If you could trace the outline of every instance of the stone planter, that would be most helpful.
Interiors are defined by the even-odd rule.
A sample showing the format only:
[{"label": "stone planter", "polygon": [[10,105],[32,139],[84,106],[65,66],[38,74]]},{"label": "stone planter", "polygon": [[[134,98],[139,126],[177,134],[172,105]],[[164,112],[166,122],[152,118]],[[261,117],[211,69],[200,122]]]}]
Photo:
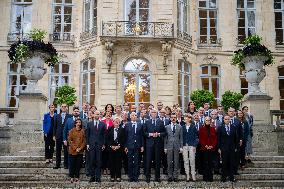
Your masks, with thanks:
[{"label": "stone planter", "polygon": [[37,84],[38,80],[42,79],[44,75],[45,75],[47,70],[44,67],[45,60],[44,59],[46,55],[45,53],[38,52],[34,52],[36,53],[33,53],[33,56],[25,60],[24,69],[23,67],[22,71],[27,79],[27,87],[21,92],[26,93],[40,93],[40,91],[37,86]]},{"label": "stone planter", "polygon": [[255,95],[262,95],[264,94],[260,89],[259,85],[266,75],[265,69],[264,68],[264,64],[267,59],[267,57],[263,56],[251,56],[244,58],[243,62],[245,66],[245,70],[244,74],[247,82],[248,82],[248,95],[252,94]]}]

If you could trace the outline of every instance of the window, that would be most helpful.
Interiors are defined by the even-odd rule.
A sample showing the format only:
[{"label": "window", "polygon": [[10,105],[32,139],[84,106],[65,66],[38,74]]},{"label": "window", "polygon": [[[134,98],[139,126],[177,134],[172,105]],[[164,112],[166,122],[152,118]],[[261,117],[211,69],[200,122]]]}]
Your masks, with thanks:
[{"label": "window", "polygon": [[274,5],[275,21],[275,25],[276,41],[276,45],[283,45],[283,32],[284,22],[283,24],[284,18],[284,0],[274,0]]},{"label": "window", "polygon": [[73,3],[72,5],[72,0],[54,0],[53,9],[53,33],[52,40],[54,41],[58,41],[60,40],[65,41],[69,41],[71,40],[71,36],[72,16],[72,9]]},{"label": "window", "polygon": [[220,98],[220,67],[215,65],[203,65],[205,66],[201,66],[202,72],[201,76],[202,89],[207,90],[213,93],[217,102],[219,102]]},{"label": "window", "polygon": [[256,30],[255,25],[255,20],[256,11],[255,4],[255,0],[238,0],[237,3],[238,22],[238,39],[239,43],[243,43],[246,37],[251,36],[249,35],[255,34]]},{"label": "window", "polygon": [[188,30],[188,4],[187,0],[178,0],[177,3],[177,12],[178,10],[177,17],[178,15],[177,19],[177,23],[178,31],[181,32],[186,32],[187,34]]},{"label": "window", "polygon": [[149,18],[149,11],[150,7],[149,4],[149,0],[124,0],[126,1],[125,6],[126,4],[126,9],[125,7],[126,12],[125,17],[128,22],[127,22],[125,26],[126,28],[126,33],[129,34],[137,33],[141,35],[145,35],[148,34],[148,30],[149,24],[148,26]]},{"label": "window", "polygon": [[240,69],[240,74],[239,78],[240,76],[241,88],[241,93],[242,95],[246,95],[248,92],[248,82],[247,82],[243,73],[244,70],[242,69]]},{"label": "window", "polygon": [[217,44],[218,42],[218,28],[217,23],[218,19],[217,14],[217,0],[199,0],[199,26],[199,43],[204,44]]},{"label": "window", "polygon": [[92,33],[93,34],[97,34],[97,0],[85,0],[84,3],[84,14],[85,18],[84,23],[84,32]]},{"label": "window", "polygon": [[[278,76],[279,81],[279,85],[280,99],[280,110],[284,110],[284,67],[278,67],[278,71],[279,77]],[[281,116],[282,121],[284,118],[284,116]]]},{"label": "window", "polygon": [[49,100],[48,104],[53,103],[55,96],[55,92],[57,88],[62,86],[65,85],[69,85],[71,78],[71,73],[70,64],[65,62],[60,62],[60,63],[56,65],[53,67],[51,67],[49,77]]},{"label": "window", "polygon": [[185,107],[186,108],[189,101],[190,91],[190,84],[191,76],[190,69],[190,65],[189,63],[184,61],[185,60],[179,60],[178,63],[178,88],[179,86],[178,93],[178,102],[180,106],[181,106],[183,111],[185,111]]},{"label": "window", "polygon": [[14,0],[13,4],[12,2],[11,17],[11,21],[10,32],[8,35],[8,40],[10,41],[14,41],[18,39],[22,39],[27,38],[27,35],[31,29],[32,17],[32,0]]},{"label": "window", "polygon": [[7,93],[7,97],[6,106],[9,107],[18,107],[18,104],[19,100],[17,96],[21,91],[25,89],[27,84],[27,80],[25,76],[21,73],[21,66],[22,68],[24,64],[11,64],[10,62],[8,69],[8,75],[7,73],[8,78]]},{"label": "window", "polygon": [[131,104],[135,104],[138,108],[139,103],[144,103],[146,107],[150,104],[150,79],[151,77],[148,63],[143,59],[137,59],[133,58],[133,59],[128,60],[124,66],[123,80],[124,98],[124,102],[127,102]]},{"label": "window", "polygon": [[81,98],[80,96],[80,101],[82,104],[86,102],[87,102],[93,105],[94,103],[95,105],[95,74],[96,60],[94,59],[87,59],[81,63],[81,69],[80,92]]}]

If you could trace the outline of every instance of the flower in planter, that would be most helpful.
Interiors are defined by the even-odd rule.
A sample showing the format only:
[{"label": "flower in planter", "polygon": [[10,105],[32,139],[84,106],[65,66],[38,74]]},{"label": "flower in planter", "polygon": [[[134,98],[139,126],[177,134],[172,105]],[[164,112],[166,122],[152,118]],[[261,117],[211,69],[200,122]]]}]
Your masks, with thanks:
[{"label": "flower in planter", "polygon": [[29,37],[33,40],[28,40],[18,41],[14,43],[11,45],[9,50],[8,51],[8,55],[12,63],[20,63],[24,61],[26,59],[32,56],[34,52],[41,52],[46,54],[45,59],[45,63],[49,66],[53,66],[59,62],[58,54],[56,50],[51,43],[47,43],[43,42],[43,38],[45,37],[46,33],[45,31],[38,29],[34,29],[29,33]]},{"label": "flower in planter", "polygon": [[241,68],[245,68],[244,66],[243,59],[247,57],[252,56],[266,57],[266,60],[264,64],[266,67],[266,65],[270,65],[274,63],[273,60],[272,52],[265,46],[260,43],[262,39],[262,38],[257,35],[253,35],[246,38],[246,40],[244,42],[245,46],[243,48],[236,51],[234,53],[231,63],[233,65],[239,66]]}]

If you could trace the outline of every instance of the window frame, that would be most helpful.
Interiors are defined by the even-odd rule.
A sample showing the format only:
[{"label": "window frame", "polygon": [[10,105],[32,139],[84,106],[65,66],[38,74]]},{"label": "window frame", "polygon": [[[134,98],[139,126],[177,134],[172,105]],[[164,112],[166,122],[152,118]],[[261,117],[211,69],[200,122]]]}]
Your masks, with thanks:
[{"label": "window frame", "polygon": [[[283,47],[284,43],[284,1],[282,0],[281,1],[281,9],[275,9],[275,0],[273,2],[274,18],[275,19],[276,19],[275,14],[277,12],[283,13],[282,14],[282,28],[276,28],[276,25],[274,21],[274,24],[275,40],[275,42],[276,45],[282,45]],[[282,29],[282,41],[279,43],[277,42],[276,29]]]},{"label": "window frame", "polygon": [[[189,33],[189,5],[188,0],[177,0],[177,28],[179,32]],[[186,13],[183,11],[186,10]],[[181,16],[181,18],[178,17]]]},{"label": "window frame", "polygon": [[[179,65],[178,68],[178,75],[180,75],[181,79],[180,84],[178,80],[178,91],[180,91],[181,95],[178,94],[178,101],[179,103],[179,98],[181,98],[181,102],[180,107],[182,108],[183,114],[186,110],[187,104],[185,103],[186,95],[185,97],[186,92],[185,90],[186,86],[185,81],[185,77],[188,77],[188,96],[188,101],[190,101],[191,83],[191,76],[192,78],[191,69],[192,69],[191,64],[187,61],[180,59],[179,58],[178,64],[181,64],[181,70],[179,70]],[[188,66],[188,72],[185,71],[185,64],[189,65]]]},{"label": "window frame", "polygon": [[[84,0],[83,5],[83,16],[84,20],[83,25],[83,32],[89,33],[93,33],[97,35],[98,28],[97,30],[98,24],[97,25],[98,18],[98,14],[96,14],[96,17],[93,17],[95,9],[96,9],[96,13],[98,9],[98,4],[97,0]],[[88,23],[89,21],[89,27],[87,30],[86,25],[86,6],[85,6],[88,2],[90,3],[90,7],[89,11],[90,17]]]},{"label": "window frame", "polygon": [[[134,0],[136,1],[136,5],[135,22],[137,23],[150,22],[151,18],[151,0],[147,0],[149,1],[149,7],[147,8],[140,8],[139,3],[139,0]],[[140,9],[148,9],[148,20],[146,21],[141,21],[139,17],[139,15]],[[127,13],[128,7],[126,6],[131,6],[128,3],[129,0],[124,0],[124,15],[125,21],[131,22],[128,17],[128,11]]]},{"label": "window frame", "polygon": [[[239,72],[240,84],[240,93],[243,95],[245,95],[248,94],[249,88],[248,84],[249,85],[247,81],[246,80],[247,86],[247,88],[243,87],[242,86],[242,79],[245,79],[245,75],[243,73],[244,70],[241,69],[239,70],[240,74]],[[242,90],[246,90],[247,92],[248,93],[244,94],[242,92]]]}]

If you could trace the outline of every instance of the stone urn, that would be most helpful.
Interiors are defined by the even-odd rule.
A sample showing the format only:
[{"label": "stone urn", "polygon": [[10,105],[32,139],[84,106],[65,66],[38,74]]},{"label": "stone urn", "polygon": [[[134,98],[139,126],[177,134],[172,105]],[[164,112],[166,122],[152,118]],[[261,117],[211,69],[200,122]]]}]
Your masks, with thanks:
[{"label": "stone urn", "polygon": [[248,94],[258,95],[262,95],[264,94],[260,89],[259,85],[266,75],[265,69],[264,68],[264,64],[267,59],[267,57],[263,56],[249,56],[243,59],[243,64],[245,65],[245,69],[244,73],[246,80],[248,83]]},{"label": "stone urn", "polygon": [[37,84],[38,80],[42,79],[44,75],[45,75],[47,71],[45,67],[44,69],[45,58],[47,55],[47,54],[40,52],[34,52],[31,57],[27,58],[25,61],[24,68],[22,68],[22,71],[25,76],[27,79],[27,87],[21,92],[26,93],[40,93],[40,91],[37,86]]}]

